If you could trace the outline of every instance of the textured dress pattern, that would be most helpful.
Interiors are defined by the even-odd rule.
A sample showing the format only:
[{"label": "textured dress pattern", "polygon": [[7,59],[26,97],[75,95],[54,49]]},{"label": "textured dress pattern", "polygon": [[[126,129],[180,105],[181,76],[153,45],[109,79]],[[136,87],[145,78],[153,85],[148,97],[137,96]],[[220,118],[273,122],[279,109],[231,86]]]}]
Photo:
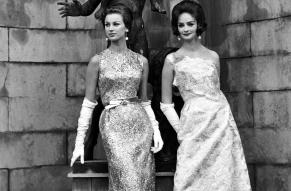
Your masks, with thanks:
[{"label": "textured dress pattern", "polygon": [[[152,141],[153,130],[150,124],[149,118],[140,103],[136,102],[131,102],[124,105],[119,105],[109,109],[105,109],[101,115],[99,125],[100,130],[109,168],[109,191],[153,191],[155,184],[154,164],[153,155],[150,149]],[[139,58],[139,55],[129,50],[123,53],[117,53],[106,49],[98,55],[100,59],[98,81],[98,88],[102,102],[106,106],[110,101],[122,99],[136,98],[142,74],[142,64]]]},{"label": "textured dress pattern", "polygon": [[185,103],[181,112],[180,122],[181,126],[177,133],[180,144],[177,154],[177,168],[174,179],[174,191],[251,191],[247,167],[239,134],[231,111],[228,103],[224,95],[220,90],[218,70],[214,62],[206,59],[186,57],[176,58],[174,54],[170,54],[170,60],[174,68],[174,78],[173,85],[177,86]]}]

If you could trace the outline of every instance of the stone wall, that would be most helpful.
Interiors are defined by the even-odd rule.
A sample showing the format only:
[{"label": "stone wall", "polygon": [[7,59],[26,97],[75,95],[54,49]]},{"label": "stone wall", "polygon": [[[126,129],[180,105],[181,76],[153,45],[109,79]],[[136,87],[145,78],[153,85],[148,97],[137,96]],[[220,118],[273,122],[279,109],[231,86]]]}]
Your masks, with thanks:
[{"label": "stone wall", "polygon": [[76,127],[82,99],[83,92],[84,70],[91,56],[105,48],[106,44],[102,28],[93,16],[86,18],[61,18],[58,13],[57,0],[0,0],[0,123],[0,191],[46,191],[71,190],[71,180],[66,176],[70,169],[68,165],[72,148],[73,137]]},{"label": "stone wall", "polygon": [[[1,155],[0,166],[0,191],[37,190],[71,190],[71,180],[65,176],[71,170],[68,166],[73,146],[76,126],[84,89],[84,78],[86,66],[90,57],[105,48],[106,44],[100,23],[96,22],[93,16],[85,18],[60,18],[57,11],[56,0],[0,0],[0,151]],[[229,101],[240,131],[246,155],[253,188],[257,191],[273,191],[278,190],[287,191],[291,189],[291,171],[290,167],[291,155],[291,131],[290,127],[291,99],[291,3],[287,0],[200,0],[206,12],[209,27],[204,38],[206,45],[218,52],[221,58],[221,86]],[[156,49],[168,46],[177,46],[178,42],[171,32],[170,23],[170,10],[179,0],[164,0],[164,4],[168,11],[166,16],[151,13],[148,1],[144,11],[144,17],[150,48]]]}]

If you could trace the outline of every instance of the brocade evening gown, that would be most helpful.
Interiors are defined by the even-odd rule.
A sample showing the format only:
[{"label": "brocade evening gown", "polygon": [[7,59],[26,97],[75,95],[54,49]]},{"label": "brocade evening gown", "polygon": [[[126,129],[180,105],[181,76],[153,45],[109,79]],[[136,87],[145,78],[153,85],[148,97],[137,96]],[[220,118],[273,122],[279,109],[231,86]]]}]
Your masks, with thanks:
[{"label": "brocade evening gown", "polygon": [[[106,108],[101,115],[99,125],[101,135],[108,163],[109,171],[109,191],[154,191],[155,187],[155,173],[153,153],[150,150],[152,142],[153,132],[150,121],[145,110],[138,101],[130,101],[127,103]],[[143,65],[140,59],[140,55],[130,50],[120,53],[107,49],[99,54],[98,90],[101,97],[102,102],[106,107],[111,101],[118,100],[135,100],[139,87],[142,75]]]},{"label": "brocade evening gown", "polygon": [[180,145],[177,152],[177,161],[176,170],[174,178],[174,191],[251,191],[247,167],[238,130],[229,105],[224,95],[220,89],[219,80],[218,69],[211,60],[199,58],[193,58],[186,56],[176,58],[174,53],[168,56],[174,68],[174,78],[173,85],[177,86],[184,101],[184,105],[181,112],[180,120],[181,126],[177,133],[178,139]]}]

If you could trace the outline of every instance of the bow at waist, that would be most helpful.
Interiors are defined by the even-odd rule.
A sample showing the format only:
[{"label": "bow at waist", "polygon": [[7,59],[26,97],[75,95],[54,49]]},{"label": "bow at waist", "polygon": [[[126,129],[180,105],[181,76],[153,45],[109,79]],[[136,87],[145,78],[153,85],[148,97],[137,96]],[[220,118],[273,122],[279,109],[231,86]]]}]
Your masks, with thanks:
[{"label": "bow at waist", "polygon": [[132,97],[132,98],[116,99],[112,100],[108,103],[109,104],[105,106],[105,109],[108,110],[112,108],[116,107],[120,105],[126,105],[130,103],[137,103],[141,102],[140,98],[139,100],[138,97]]}]

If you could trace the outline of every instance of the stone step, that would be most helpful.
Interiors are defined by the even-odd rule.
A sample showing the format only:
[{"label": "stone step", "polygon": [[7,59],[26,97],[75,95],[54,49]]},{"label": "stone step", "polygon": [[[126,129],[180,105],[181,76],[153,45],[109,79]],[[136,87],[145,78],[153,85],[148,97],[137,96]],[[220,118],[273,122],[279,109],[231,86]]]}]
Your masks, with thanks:
[{"label": "stone step", "polygon": [[[90,161],[85,161],[84,165],[80,163],[80,161],[75,162],[73,166],[73,174],[88,173],[86,172],[97,173],[108,173],[108,165],[106,160],[94,160]],[[172,161],[168,162],[156,162],[155,164],[157,173],[164,172],[175,172],[176,162],[177,161]]]},{"label": "stone step", "polygon": [[[106,161],[102,160],[97,160],[95,161],[86,161],[83,165],[79,161],[75,163],[73,167],[73,171],[68,174],[68,177],[73,179],[72,191],[108,191],[108,166]],[[175,162],[156,162],[156,191],[169,191],[173,190],[173,179],[175,168]]]},{"label": "stone step", "polygon": [[[73,178],[72,191],[108,191],[108,178],[106,177],[97,177],[93,178]],[[172,191],[173,189],[173,176],[157,176],[156,179],[155,187],[156,187],[155,191]]]}]

